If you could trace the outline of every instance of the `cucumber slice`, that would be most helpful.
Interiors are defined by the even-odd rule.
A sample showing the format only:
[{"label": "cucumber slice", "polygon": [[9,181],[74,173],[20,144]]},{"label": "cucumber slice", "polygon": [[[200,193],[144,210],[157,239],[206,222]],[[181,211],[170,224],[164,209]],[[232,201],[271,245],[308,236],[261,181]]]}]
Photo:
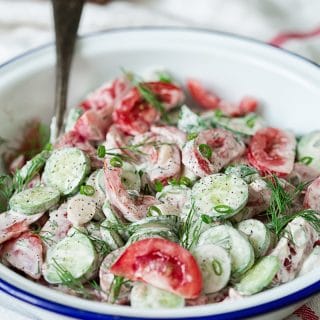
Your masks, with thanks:
[{"label": "cucumber slice", "polygon": [[134,283],[130,296],[131,304],[132,308],[156,309],[169,308],[180,308],[184,307],[185,303],[184,298],[164,290],[156,288],[148,284],[146,284],[139,282]]},{"label": "cucumber slice", "polygon": [[159,203],[161,204],[154,205],[148,208],[147,216],[156,216],[167,215],[172,216],[170,215],[180,216],[180,210],[176,207],[167,203]]},{"label": "cucumber slice", "polygon": [[258,171],[254,168],[250,166],[242,164],[238,164],[240,165],[232,165],[228,166],[225,170],[225,174],[230,175],[232,175],[231,174],[243,179],[248,184],[252,182],[260,177]]},{"label": "cucumber slice", "polygon": [[209,244],[196,247],[193,252],[194,257],[197,261],[202,273],[203,279],[203,291],[207,294],[217,292],[226,286],[230,278],[231,270],[231,260],[226,250],[221,247],[214,245]]},{"label": "cucumber slice", "polygon": [[101,169],[95,171],[90,175],[86,181],[86,185],[89,185],[93,187],[95,191],[93,195],[89,196],[96,202],[97,209],[93,219],[97,221],[103,221],[105,218],[104,213],[103,215],[102,207],[105,201],[106,197],[106,193],[101,190],[98,180],[99,180],[100,173]]},{"label": "cucumber slice", "polygon": [[298,159],[303,162],[305,158],[308,162],[308,165],[320,171],[320,131],[315,131],[303,136],[298,143],[297,147]]},{"label": "cucumber slice", "polygon": [[43,176],[43,180],[46,185],[54,187],[59,190],[61,194],[66,195],[74,193],[79,187],[83,182],[86,176],[90,170],[90,163],[88,158],[83,151],[76,148],[62,148],[64,149],[55,150],[50,157],[47,162],[44,171]]},{"label": "cucumber slice", "polygon": [[91,275],[96,263],[97,256],[92,243],[86,235],[75,231],[72,236],[68,236],[59,242],[53,247],[48,250],[46,259],[46,263],[43,271],[43,275],[46,281],[52,284],[64,283],[63,279],[69,274],[76,279],[85,279],[90,273]]},{"label": "cucumber slice", "polygon": [[254,113],[251,113],[243,117],[237,117],[235,118],[223,116],[213,116],[212,123],[216,126],[221,127],[230,131],[236,134],[244,135],[246,136],[250,136],[254,135],[257,131],[265,126],[264,119],[263,121],[262,117]]},{"label": "cucumber slice", "polygon": [[212,174],[201,179],[196,183],[192,189],[192,197],[194,201],[195,211],[202,214],[206,214],[213,217],[217,217],[227,219],[235,215],[244,208],[248,200],[248,185],[244,180],[234,175],[216,174]]},{"label": "cucumber slice", "polygon": [[197,133],[203,130],[208,128],[204,120],[201,119],[197,114],[192,111],[185,105],[184,104],[181,108],[178,123],[177,125],[179,129],[185,132],[191,133]]},{"label": "cucumber slice", "polygon": [[135,233],[129,238],[126,244],[126,246],[127,246],[137,241],[149,238],[163,238],[168,240],[174,242],[178,243],[179,240],[176,234],[171,230],[165,227],[161,228],[146,228]]},{"label": "cucumber slice", "polygon": [[16,194],[11,198],[9,202],[10,208],[14,211],[23,213],[29,215],[38,213],[46,211],[53,206],[59,202],[60,196],[59,192],[55,188],[39,186],[33,188],[27,189]]},{"label": "cucumber slice", "polygon": [[105,177],[104,170],[102,169],[98,169],[97,172],[96,186],[97,190],[101,191],[104,194],[106,194],[105,183]]},{"label": "cucumber slice", "polygon": [[83,113],[84,112],[82,109],[78,108],[71,108],[68,114],[65,127],[65,132],[67,132],[71,131],[74,127],[77,121]]},{"label": "cucumber slice", "polygon": [[155,197],[163,203],[166,203],[176,207],[181,210],[185,205],[185,204],[191,197],[191,189],[184,185],[168,185],[163,188],[161,192],[158,192]]},{"label": "cucumber slice", "polygon": [[133,223],[128,226],[128,231],[132,234],[140,230],[142,230],[145,228],[149,228],[147,229],[154,228],[162,228],[164,227],[176,232],[177,233],[179,228],[180,222],[180,218],[175,215],[161,215],[163,216],[149,217],[148,217]]},{"label": "cucumber slice", "polygon": [[254,251],[252,247],[246,237],[238,231],[232,227],[228,225],[220,225],[212,227],[200,235],[199,240],[199,245],[213,244],[221,247],[228,251],[231,257],[231,268],[232,276],[235,278],[245,273],[254,263]]},{"label": "cucumber slice", "polygon": [[255,256],[257,258],[265,255],[269,248],[271,244],[271,239],[270,232],[266,226],[260,221],[255,219],[249,219],[243,221],[238,224],[237,229],[245,234],[248,238],[248,239],[254,250]]},{"label": "cucumber slice", "polygon": [[108,228],[109,224],[109,222],[107,219],[103,221],[100,226],[100,230],[101,236],[104,241],[108,243],[109,247],[113,250],[115,250],[119,248],[124,246],[124,242],[122,238],[118,232],[114,230],[112,230]]},{"label": "cucumber slice", "polygon": [[67,216],[68,220],[72,223],[73,226],[81,226],[91,221],[96,214],[98,210],[97,205],[95,200],[89,196],[78,194],[77,194],[69,200],[67,210]]},{"label": "cucumber slice", "polygon": [[274,256],[267,256],[263,258],[248,271],[242,278],[240,282],[236,285],[236,289],[238,290],[240,294],[247,295],[251,295],[257,293],[261,291],[269,285],[280,268],[280,263],[278,258]]}]

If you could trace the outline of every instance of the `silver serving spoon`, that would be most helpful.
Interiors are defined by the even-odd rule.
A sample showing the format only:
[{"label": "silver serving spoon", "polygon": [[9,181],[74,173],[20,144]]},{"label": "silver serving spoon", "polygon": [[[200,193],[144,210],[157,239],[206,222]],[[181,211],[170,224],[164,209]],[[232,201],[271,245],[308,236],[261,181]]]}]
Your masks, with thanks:
[{"label": "silver serving spoon", "polygon": [[56,75],[55,98],[54,116],[52,120],[51,129],[51,140],[54,141],[59,137],[63,124],[67,101],[68,83],[74,48],[78,28],[84,3],[84,0],[52,0],[53,8],[55,30],[56,48]]}]

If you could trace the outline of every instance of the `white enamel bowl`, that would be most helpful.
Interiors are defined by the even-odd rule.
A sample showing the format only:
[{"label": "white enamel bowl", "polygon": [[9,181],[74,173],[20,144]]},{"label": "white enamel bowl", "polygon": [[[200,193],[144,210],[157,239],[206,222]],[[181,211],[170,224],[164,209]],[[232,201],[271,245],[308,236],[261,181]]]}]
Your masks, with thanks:
[{"label": "white enamel bowl", "polygon": [[[87,92],[96,87],[102,82],[119,74],[121,66],[141,74],[149,66],[163,66],[173,71],[175,76],[181,81],[190,76],[203,80],[205,84],[214,88],[221,96],[237,101],[245,94],[250,94],[258,98],[261,102],[264,115],[271,125],[292,129],[297,133],[301,133],[320,128],[320,68],[305,59],[261,43],[231,35],[202,30],[167,28],[144,28],[136,29],[113,30],[94,34],[79,40],[71,84],[69,105],[75,105]],[[320,291],[320,268],[287,284],[242,300],[225,303],[200,306],[175,310],[138,310],[127,307],[87,301],[60,293],[34,283],[6,268],[0,264],[0,303],[38,319],[65,319],[69,317],[84,319],[112,319],[121,317],[134,318],[184,318],[224,320],[245,318],[251,316],[257,319],[281,319],[291,313],[309,297]],[[16,135],[26,120],[36,117],[49,122],[53,108],[53,68],[54,62],[53,47],[48,45],[25,54],[6,63],[0,69],[0,136],[11,139]]]}]

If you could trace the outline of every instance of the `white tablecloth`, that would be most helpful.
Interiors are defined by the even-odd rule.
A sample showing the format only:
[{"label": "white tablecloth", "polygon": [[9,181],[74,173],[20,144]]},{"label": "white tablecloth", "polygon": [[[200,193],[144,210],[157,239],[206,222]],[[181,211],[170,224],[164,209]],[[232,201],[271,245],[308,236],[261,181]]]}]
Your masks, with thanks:
[{"label": "white tablecloth", "polygon": [[[307,32],[320,26],[320,0],[184,0],[133,0],[131,1],[115,1],[106,6],[100,6],[89,4],[85,7],[80,27],[80,34],[103,29],[127,26],[156,25],[171,25],[204,27],[241,34],[265,41],[269,41],[282,32]],[[44,0],[0,0],[0,64],[6,60],[28,49],[40,45],[53,39],[50,3]],[[300,40],[292,40],[285,42],[284,47],[320,63],[320,35]],[[9,310],[0,307],[0,320],[29,320],[30,318],[16,314]],[[309,305],[316,314],[320,313],[320,298],[314,298]],[[308,316],[308,310],[291,317],[290,320],[297,319],[315,319]]]}]

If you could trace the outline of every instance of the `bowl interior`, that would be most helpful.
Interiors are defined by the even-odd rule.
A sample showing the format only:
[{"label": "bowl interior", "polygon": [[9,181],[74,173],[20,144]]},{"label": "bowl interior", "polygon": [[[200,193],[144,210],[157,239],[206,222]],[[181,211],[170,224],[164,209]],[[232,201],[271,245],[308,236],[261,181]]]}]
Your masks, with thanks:
[{"label": "bowl interior", "polygon": [[[252,95],[261,102],[261,112],[271,125],[293,130],[298,134],[319,129],[318,119],[320,115],[320,69],[307,61],[272,47],[252,41],[218,33],[184,29],[150,29],[114,30],[82,38],[78,43],[70,85],[69,106],[75,106],[86,93],[100,85],[104,81],[121,74],[121,67],[141,74],[151,67],[161,67],[170,70],[177,79],[183,83],[188,76],[196,78],[228,100],[237,102],[245,95]],[[0,136],[10,140],[17,136],[21,127],[26,120],[36,117],[48,123],[53,111],[54,75],[53,71],[54,57],[52,46],[45,46],[10,62],[0,68]],[[294,292],[320,279],[319,271],[285,285],[229,305],[216,305],[196,307],[191,309],[174,311],[176,316],[212,314],[241,309]],[[30,291],[62,303],[84,307],[83,300],[49,290],[24,279],[0,265],[0,277],[16,285],[27,287]],[[162,317],[168,315],[173,316],[172,312],[160,311],[155,315],[149,311],[129,310],[124,307],[103,305],[92,302],[85,302],[85,309],[100,312],[141,316]]]}]

